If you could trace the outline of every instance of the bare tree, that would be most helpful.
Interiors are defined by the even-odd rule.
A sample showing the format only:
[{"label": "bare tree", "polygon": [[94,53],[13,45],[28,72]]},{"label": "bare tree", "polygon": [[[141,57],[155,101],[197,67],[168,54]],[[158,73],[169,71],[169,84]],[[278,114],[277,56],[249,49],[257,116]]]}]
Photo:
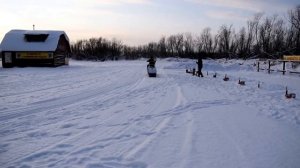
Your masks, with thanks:
[{"label": "bare tree", "polygon": [[298,5],[298,6],[288,12],[289,16],[289,20],[292,25],[297,29],[300,30],[300,5]]},{"label": "bare tree", "polygon": [[146,48],[148,57],[154,56],[152,57],[157,56],[158,50],[158,44],[154,42],[149,43],[147,46],[147,50]]},{"label": "bare tree", "polygon": [[245,57],[247,54],[247,45],[248,39],[247,41],[246,31],[245,27],[242,27],[240,30],[238,35],[237,36],[237,40],[236,38],[237,44],[237,54],[240,56]]},{"label": "bare tree", "polygon": [[162,57],[167,57],[168,53],[167,55],[167,46],[166,37],[163,36],[163,38],[162,36],[158,43],[159,52],[159,56]]},{"label": "bare tree", "polygon": [[259,42],[260,50],[263,56],[269,58],[274,58],[272,47],[272,38],[274,31],[275,24],[277,19],[277,16],[275,15],[272,17],[266,17],[264,21],[259,27]]},{"label": "bare tree", "polygon": [[277,58],[280,58],[283,53],[286,49],[285,41],[284,41],[286,34],[286,29],[284,27],[284,21],[280,18],[275,21],[272,36],[272,41],[271,39],[272,45],[272,51],[273,55]]},{"label": "bare tree", "polygon": [[201,34],[200,39],[200,40],[203,46],[203,52],[207,54],[211,54],[213,51],[213,41],[211,33],[211,29],[210,28],[207,28],[203,29],[203,30]]},{"label": "bare tree", "polygon": [[219,52],[223,54],[228,58],[234,53],[236,49],[236,45],[234,41],[233,34],[234,36],[234,31],[231,24],[230,26],[222,25],[219,32]]},{"label": "bare tree", "polygon": [[193,37],[191,33],[185,33],[184,36],[184,57],[190,57],[194,55],[194,44]]},{"label": "bare tree", "polygon": [[174,35],[172,35],[168,37],[167,42],[167,47],[169,53],[170,51],[171,56],[174,57],[175,56],[176,44],[176,36]]},{"label": "bare tree", "polygon": [[111,54],[109,56],[110,59],[113,60],[118,60],[120,55],[121,55],[122,47],[123,49],[122,43],[121,41],[116,39],[117,38],[113,38],[111,44]]},{"label": "bare tree", "polygon": [[252,48],[254,44],[256,30],[259,20],[248,20],[247,23],[247,30],[244,31],[247,33],[246,39],[245,50],[246,50],[245,57],[249,57],[253,55],[254,55],[254,51],[252,49],[254,48]]},{"label": "bare tree", "polygon": [[178,57],[182,56],[183,52],[184,42],[184,35],[182,34],[177,34],[175,37],[175,50],[177,54],[176,56],[180,56]]},{"label": "bare tree", "polygon": [[256,13],[253,18],[253,19],[248,21],[248,33],[249,38],[250,36],[254,38],[253,41],[253,45],[251,44],[252,40],[252,38],[250,42],[250,38],[247,44],[250,45],[247,47],[251,48],[248,50],[252,50],[252,53],[258,55],[262,52],[260,50],[259,39],[259,28],[261,20],[264,14],[262,13]]},{"label": "bare tree", "polygon": [[203,53],[204,52],[203,49],[203,45],[201,37],[201,34],[200,36],[196,36],[196,39],[194,40],[194,44],[196,52],[199,53]]},{"label": "bare tree", "polygon": [[247,58],[255,56],[270,58],[278,58],[284,54],[300,54],[300,5],[287,12],[288,16],[287,21],[275,15],[271,17],[267,16],[265,17],[263,13],[256,13],[253,18],[247,21],[247,25],[243,27],[236,33],[232,25],[228,26],[224,25],[220,27],[218,33],[212,35],[210,27],[203,29],[200,35],[195,37],[190,33],[182,33],[159,38],[161,39],[157,42],[152,42],[145,45],[141,45],[137,47],[130,47],[125,45],[120,41],[116,39],[108,40],[104,38],[91,38],[87,40],[80,40],[75,43],[73,43],[71,47],[74,54],[74,58],[79,59],[88,59],[101,60],[110,59],[115,60],[122,56],[127,59],[134,59],[142,57],[146,57],[151,55],[159,57],[173,57],[177,56],[181,57],[192,58],[196,55],[200,54],[214,58],[219,58],[223,57],[230,58],[233,56],[241,58]]},{"label": "bare tree", "polygon": [[289,16],[289,22],[290,22],[292,26],[291,25],[290,31],[294,31],[293,36],[292,40],[294,44],[293,46],[294,46],[296,50],[295,51],[296,54],[300,54],[300,5],[298,5],[298,6],[288,12]]}]

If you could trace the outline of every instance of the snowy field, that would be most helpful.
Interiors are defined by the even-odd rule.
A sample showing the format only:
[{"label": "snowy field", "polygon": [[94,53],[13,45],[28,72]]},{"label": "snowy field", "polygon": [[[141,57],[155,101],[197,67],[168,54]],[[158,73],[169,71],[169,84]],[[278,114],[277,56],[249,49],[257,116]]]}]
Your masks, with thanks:
[{"label": "snowy field", "polygon": [[[17,167],[28,168],[32,167],[125,168],[295,168],[300,167],[300,98],[300,76],[295,74],[289,74],[257,72],[251,60],[246,62],[234,60],[229,61],[219,60],[204,60],[204,78],[199,78],[186,73],[184,69],[196,66],[193,60],[164,59],[157,62],[158,78],[149,78],[146,73],[146,61],[88,62],[71,61],[69,66],[53,68],[47,67],[32,67],[4,69],[0,67],[0,167]],[[296,99],[285,99],[285,86],[298,95]],[[245,86],[238,85],[238,78],[247,82]],[[231,79],[227,82],[223,81],[225,73]],[[212,78],[213,72],[217,72],[217,78]],[[256,87],[260,82],[260,88]]]}]

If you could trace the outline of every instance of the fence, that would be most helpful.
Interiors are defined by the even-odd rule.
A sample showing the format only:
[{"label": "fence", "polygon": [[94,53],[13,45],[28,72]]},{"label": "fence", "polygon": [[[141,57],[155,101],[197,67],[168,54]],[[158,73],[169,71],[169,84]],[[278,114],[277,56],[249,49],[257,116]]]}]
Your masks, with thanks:
[{"label": "fence", "polygon": [[[267,70],[269,74],[273,71],[278,72],[282,72],[282,73],[284,76],[286,72],[293,73],[295,73],[300,74],[300,72],[299,71],[289,70],[286,69],[286,63],[291,63],[293,68],[300,64],[300,56],[298,55],[290,55],[288,56],[283,56],[283,59],[281,60],[263,60],[264,64],[267,64],[267,66],[266,68],[262,68],[260,64],[261,61],[262,63],[262,60],[258,60],[257,63],[257,72],[259,72],[261,70]],[[278,69],[271,69],[272,66],[276,65],[277,62],[282,63],[282,70]]]}]

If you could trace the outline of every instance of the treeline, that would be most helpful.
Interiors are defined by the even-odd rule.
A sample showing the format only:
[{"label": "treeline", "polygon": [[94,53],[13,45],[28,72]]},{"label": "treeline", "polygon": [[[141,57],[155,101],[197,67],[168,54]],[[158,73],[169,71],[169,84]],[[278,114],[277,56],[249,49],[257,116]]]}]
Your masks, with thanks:
[{"label": "treeline", "polygon": [[116,39],[110,40],[101,37],[99,38],[91,38],[87,40],[80,40],[71,45],[74,59],[101,60],[136,59],[143,57],[148,57],[153,56],[163,58],[168,57],[194,58],[200,55],[204,57],[217,58],[240,58],[244,59],[251,58],[269,58],[276,59],[281,57],[286,54],[300,54],[300,5],[289,11],[285,17],[281,17],[277,15],[271,16],[265,16],[261,13],[255,15],[252,19],[248,20],[246,26],[236,31],[232,25],[222,25],[216,34],[212,34],[211,29],[207,28],[203,29],[200,35],[193,35],[190,33],[182,33],[161,38],[158,42],[152,42],[145,45],[134,47],[129,46]]}]

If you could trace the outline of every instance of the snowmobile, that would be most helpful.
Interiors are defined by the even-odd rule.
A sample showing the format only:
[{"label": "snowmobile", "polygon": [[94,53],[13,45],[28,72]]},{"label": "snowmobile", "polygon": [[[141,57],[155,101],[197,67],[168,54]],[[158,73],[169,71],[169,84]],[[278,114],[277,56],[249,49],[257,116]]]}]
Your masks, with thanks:
[{"label": "snowmobile", "polygon": [[153,65],[149,65],[148,63],[147,68],[147,70],[149,77],[156,77],[156,72],[157,74],[156,67]]}]

